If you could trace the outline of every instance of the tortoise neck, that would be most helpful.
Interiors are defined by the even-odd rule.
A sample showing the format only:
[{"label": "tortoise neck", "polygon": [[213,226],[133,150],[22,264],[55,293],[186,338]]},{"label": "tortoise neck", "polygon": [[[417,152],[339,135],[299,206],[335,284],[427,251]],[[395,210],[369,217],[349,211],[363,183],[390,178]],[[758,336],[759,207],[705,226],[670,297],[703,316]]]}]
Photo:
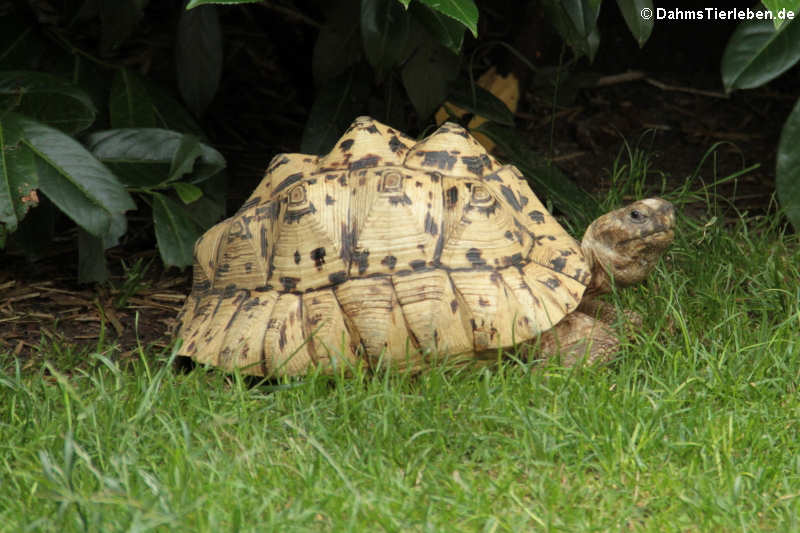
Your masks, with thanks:
[{"label": "tortoise neck", "polygon": [[591,236],[590,232],[591,228],[589,228],[586,233],[581,243],[581,248],[585,259],[591,273],[591,278],[585,294],[589,298],[610,292],[611,288],[611,280],[607,271],[597,256],[596,251],[597,244]]}]

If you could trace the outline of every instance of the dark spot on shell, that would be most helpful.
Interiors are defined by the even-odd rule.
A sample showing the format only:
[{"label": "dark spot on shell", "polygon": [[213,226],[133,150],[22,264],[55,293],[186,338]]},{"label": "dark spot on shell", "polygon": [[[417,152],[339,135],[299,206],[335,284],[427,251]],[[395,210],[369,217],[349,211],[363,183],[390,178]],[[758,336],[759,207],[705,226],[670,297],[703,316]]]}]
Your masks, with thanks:
[{"label": "dark spot on shell", "polygon": [[368,266],[368,257],[370,253],[368,250],[362,250],[360,251],[353,251],[352,259],[358,266],[359,274],[363,274],[367,270]]},{"label": "dark spot on shell", "polygon": [[223,263],[217,266],[216,274],[222,274],[226,273],[230,271],[230,267],[229,263]]},{"label": "dark spot on shell", "polygon": [[497,173],[492,173],[490,174],[489,174],[483,178],[486,181],[490,181],[503,182],[502,178],[499,177]]},{"label": "dark spot on shell", "polygon": [[286,223],[293,223],[298,221],[304,216],[308,214],[312,214],[316,212],[316,209],[313,203],[309,203],[307,207],[297,210],[287,210],[284,214],[283,221]]},{"label": "dark spot on shell", "polygon": [[510,188],[505,185],[501,185],[501,191],[503,195],[508,202],[514,210],[518,212],[522,210],[522,208],[517,199],[515,194]]},{"label": "dark spot on shell", "polygon": [[468,171],[479,176],[481,176],[483,172],[483,162],[480,157],[472,156],[462,156],[461,160],[466,166]]},{"label": "dark spot on shell", "polygon": [[412,270],[416,271],[425,268],[426,264],[425,260],[414,260],[409,263],[410,267],[411,266]]},{"label": "dark spot on shell", "polygon": [[321,268],[325,263],[326,250],[322,247],[313,249],[310,253],[310,257],[314,262],[314,263],[317,268]]},{"label": "dark spot on shell", "polygon": [[387,267],[391,270],[393,270],[396,264],[397,260],[395,256],[391,255],[387,255],[382,259],[381,264]]},{"label": "dark spot on shell", "polygon": [[520,202],[523,207],[527,205],[529,202],[528,196],[520,195]]},{"label": "dark spot on shell", "polygon": [[511,231],[509,231],[507,230],[504,234],[504,236],[507,240],[514,241],[514,236]]},{"label": "dark spot on shell", "polygon": [[366,131],[371,134],[376,134],[380,133],[378,129],[375,125],[371,125],[364,129]]},{"label": "dark spot on shell", "polygon": [[484,167],[491,170],[492,164],[491,160],[486,154],[482,154],[480,157]]},{"label": "dark spot on shell", "polygon": [[244,265],[244,269],[246,273],[250,273],[252,270],[253,266],[251,262],[246,262]]},{"label": "dark spot on shell", "polygon": [[479,249],[475,248],[471,248],[465,253],[467,260],[471,263],[473,267],[486,266],[486,261],[481,257],[482,253]]},{"label": "dark spot on shell", "polygon": [[549,278],[541,283],[545,284],[544,285],[551,289],[555,289],[561,285],[559,284],[561,284],[559,280],[555,278]]},{"label": "dark spot on shell", "polygon": [[502,279],[500,275],[497,271],[493,271],[490,275],[490,281],[495,285],[499,287]]},{"label": "dark spot on shell", "polygon": [[261,254],[262,258],[267,259],[268,248],[267,233],[267,228],[262,226],[260,233],[260,244]]},{"label": "dark spot on shell", "polygon": [[403,205],[412,205],[412,200],[405,194],[401,195],[395,195],[388,197],[389,201],[392,206]]},{"label": "dark spot on shell", "polygon": [[325,199],[326,205],[333,205],[335,202],[335,200],[331,195],[327,194]]},{"label": "dark spot on shell", "polygon": [[416,181],[415,184],[416,187],[421,188],[423,186],[422,182],[418,181]]},{"label": "dark spot on shell", "polygon": [[537,210],[533,210],[528,213],[528,215],[531,219],[533,221],[537,223],[538,224],[544,223],[545,219],[544,214],[541,212]]},{"label": "dark spot on shell", "polygon": [[452,299],[450,303],[451,312],[455,313],[457,311],[458,307],[458,303],[456,299]]},{"label": "dark spot on shell", "polygon": [[280,351],[281,350],[283,350],[285,346],[287,338],[286,337],[286,325],[284,322],[279,329],[279,337],[278,342]]},{"label": "dark spot on shell", "polygon": [[349,168],[352,172],[353,171],[365,168],[369,168],[377,166],[381,161],[381,157],[377,155],[368,155],[350,163]]},{"label": "dark spot on shell", "polygon": [[513,254],[510,259],[510,263],[513,265],[517,266],[521,266],[522,265],[524,260],[522,254],[518,252]]},{"label": "dark spot on shell", "polygon": [[349,151],[353,145],[354,144],[354,140],[353,139],[349,139],[344,141],[339,145],[339,148],[343,151]]},{"label": "dark spot on shell", "polygon": [[339,271],[329,275],[329,281],[334,285],[341,284],[347,280],[347,273],[344,271]]},{"label": "dark spot on shell", "polygon": [[278,184],[274,189],[273,194],[277,193],[291,185],[299,181],[303,177],[303,173],[296,173],[287,177]]},{"label": "dark spot on shell", "polygon": [[261,202],[261,198],[257,196],[252,198],[251,198],[244,203],[239,209],[236,214],[238,214],[237,215],[246,210],[252,207],[257,205]]},{"label": "dark spot on shell", "polygon": [[479,297],[478,304],[482,307],[488,307],[490,304],[489,300],[486,299],[482,297]]},{"label": "dark spot on shell", "polygon": [[478,328],[475,320],[471,318],[470,320],[471,328],[473,332],[477,330]]},{"label": "dark spot on shell", "polygon": [[431,235],[435,237],[438,233],[438,226],[428,211],[425,218],[425,231]]},{"label": "dark spot on shell", "polygon": [[446,192],[446,207],[449,209],[453,209],[457,205],[458,199],[458,190],[456,186],[451,186]]},{"label": "dark spot on shell", "polygon": [[299,252],[299,251],[296,250],[294,253],[294,260],[295,264],[299,264],[301,260],[301,256]]},{"label": "dark spot on shell", "polygon": [[438,172],[433,171],[429,173],[430,178],[433,183],[437,183],[439,182],[441,178],[441,174]]},{"label": "dark spot on shell", "polygon": [[407,150],[409,148],[403,143],[402,143],[396,135],[393,135],[389,141],[388,145],[390,150],[394,153],[397,153],[403,150]]},{"label": "dark spot on shell", "polygon": [[557,257],[551,261],[552,269],[561,273],[566,265],[566,259],[563,258],[565,257]]},{"label": "dark spot on shell", "polygon": [[[272,172],[279,167],[287,163],[291,160],[285,155],[281,156],[275,156],[272,163],[266,172]],[[277,158],[280,157],[280,159]]]},{"label": "dark spot on shell", "polygon": [[345,175],[343,173],[339,178],[338,180],[340,185],[344,187],[345,186],[347,186],[347,180]]},{"label": "dark spot on shell", "polygon": [[210,289],[211,285],[210,281],[208,280],[204,280],[193,284],[193,290],[202,292],[206,292]]},{"label": "dark spot on shell", "polygon": [[456,156],[452,155],[446,151],[421,151],[416,153],[423,156],[422,166],[435,166],[442,170],[452,170],[457,160]]},{"label": "dark spot on shell", "polygon": [[295,290],[298,282],[300,281],[299,278],[286,276],[279,278],[279,282],[283,285],[285,291],[290,291]]}]

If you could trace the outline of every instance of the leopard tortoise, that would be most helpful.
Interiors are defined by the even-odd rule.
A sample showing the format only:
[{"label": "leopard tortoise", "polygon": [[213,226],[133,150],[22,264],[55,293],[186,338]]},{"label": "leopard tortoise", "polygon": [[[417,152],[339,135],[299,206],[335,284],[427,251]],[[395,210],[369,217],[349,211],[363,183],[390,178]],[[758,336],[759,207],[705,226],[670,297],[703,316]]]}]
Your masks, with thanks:
[{"label": "leopard tortoise", "polygon": [[618,346],[606,312],[593,297],[610,290],[612,282],[620,287],[641,282],[673,239],[674,213],[670,203],[653,197],[601,216],[587,230],[581,245],[575,242],[547,211],[515,166],[499,164],[464,128],[448,122],[420,142],[368,117],[357,118],[329,154],[321,157],[301,154],[280,154],[271,161],[264,178],[237,214],[211,228],[196,244],[192,291],[179,317],[177,336],[184,340],[179,353],[200,362],[257,375],[297,375],[318,364],[328,370],[363,361],[372,367],[380,364],[419,371],[438,355],[458,361],[496,358],[499,348],[526,342],[537,345],[544,353],[561,352],[569,363],[585,355],[592,360],[607,358]]}]

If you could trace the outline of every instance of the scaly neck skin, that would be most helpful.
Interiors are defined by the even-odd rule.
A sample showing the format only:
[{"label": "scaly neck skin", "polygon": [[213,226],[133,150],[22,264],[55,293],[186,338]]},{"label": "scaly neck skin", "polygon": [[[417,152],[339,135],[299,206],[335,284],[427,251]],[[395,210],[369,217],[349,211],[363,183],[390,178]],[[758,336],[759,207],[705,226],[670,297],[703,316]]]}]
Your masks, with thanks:
[{"label": "scaly neck skin", "polygon": [[611,292],[612,281],[607,271],[598,258],[595,252],[598,245],[591,235],[591,226],[586,232],[581,244],[582,251],[591,273],[591,279],[584,295],[584,300],[591,299],[597,296]]}]

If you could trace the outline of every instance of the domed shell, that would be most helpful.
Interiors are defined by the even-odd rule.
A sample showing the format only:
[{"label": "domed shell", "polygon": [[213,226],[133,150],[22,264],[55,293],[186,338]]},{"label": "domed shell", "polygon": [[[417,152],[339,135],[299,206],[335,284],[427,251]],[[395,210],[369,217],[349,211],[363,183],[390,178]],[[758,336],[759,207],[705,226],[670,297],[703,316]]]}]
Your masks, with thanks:
[{"label": "domed shell", "polygon": [[286,153],[273,158],[264,178],[236,215],[212,227],[196,244],[193,287],[179,319],[178,336],[184,340],[180,353],[200,362],[259,375],[300,375],[316,364],[331,369],[363,360],[370,366],[385,364],[398,368],[422,369],[432,357],[470,358],[496,354],[496,350],[532,338],[556,324],[579,304],[590,275],[579,246],[546,211],[515,166],[498,164],[464,128],[449,122],[419,142],[368,117],[357,118],[330,153],[322,157]]}]

